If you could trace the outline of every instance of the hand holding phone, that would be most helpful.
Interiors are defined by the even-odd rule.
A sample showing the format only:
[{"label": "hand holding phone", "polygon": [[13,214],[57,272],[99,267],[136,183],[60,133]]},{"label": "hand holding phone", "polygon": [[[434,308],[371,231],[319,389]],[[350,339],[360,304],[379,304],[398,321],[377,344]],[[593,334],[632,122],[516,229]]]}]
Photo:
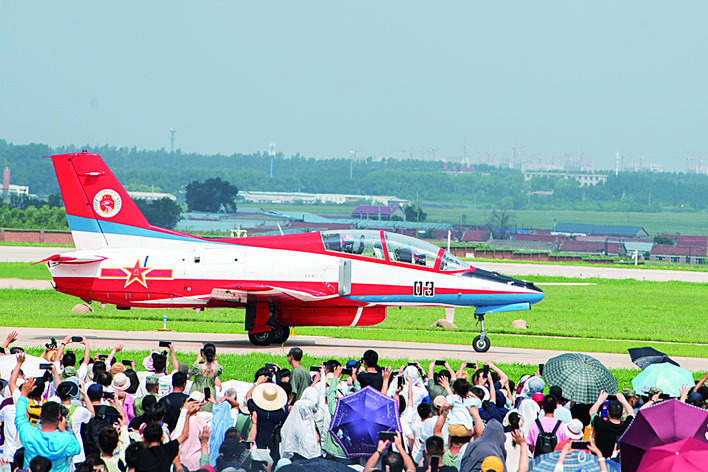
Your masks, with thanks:
[{"label": "hand holding phone", "polygon": [[447,361],[441,360],[435,360],[435,365],[438,366],[445,366],[445,362]]},{"label": "hand holding phone", "polygon": [[381,441],[385,441],[387,440],[393,442],[395,439],[395,431],[380,431],[379,434],[379,440]]},{"label": "hand holding phone", "polygon": [[571,449],[577,449],[584,450],[588,448],[589,442],[587,441],[571,441]]},{"label": "hand holding phone", "polygon": [[211,397],[211,391],[209,387],[205,387],[204,389],[204,393],[205,401],[208,401]]},{"label": "hand holding phone", "polygon": [[159,341],[159,347],[170,347],[171,343],[170,341]]},{"label": "hand holding phone", "polygon": [[83,341],[83,337],[81,336],[72,336],[71,341],[71,342],[78,343],[79,343]]}]

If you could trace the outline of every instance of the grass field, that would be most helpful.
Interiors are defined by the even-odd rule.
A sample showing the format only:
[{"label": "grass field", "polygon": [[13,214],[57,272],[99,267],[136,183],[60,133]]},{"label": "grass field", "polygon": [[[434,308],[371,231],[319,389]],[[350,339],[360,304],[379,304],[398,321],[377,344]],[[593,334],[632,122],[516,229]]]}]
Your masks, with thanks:
[{"label": "grass field", "polygon": [[[675,356],[708,357],[708,330],[703,322],[705,309],[708,305],[708,291],[704,285],[679,282],[654,282],[627,280],[583,279],[598,284],[587,286],[543,286],[547,297],[530,311],[494,314],[486,317],[486,327],[495,346],[625,353],[627,348],[654,342],[663,343],[654,347]],[[104,308],[94,303],[95,313],[75,314],[69,310],[80,300],[53,291],[0,289],[0,325],[8,326],[146,330],[161,328],[163,314],[168,314],[170,329],[183,332],[244,333],[244,310],[217,309],[199,313],[189,310],[133,309],[123,312],[110,305]],[[338,327],[297,327],[297,334],[397,341],[432,342],[469,345],[477,332],[472,309],[457,309],[455,320],[460,329],[429,328],[434,321],[445,316],[440,308],[389,309],[386,321],[374,327],[360,328]],[[536,282],[572,282],[581,280],[534,276]],[[527,330],[512,329],[511,320],[524,318],[530,326]]]}]

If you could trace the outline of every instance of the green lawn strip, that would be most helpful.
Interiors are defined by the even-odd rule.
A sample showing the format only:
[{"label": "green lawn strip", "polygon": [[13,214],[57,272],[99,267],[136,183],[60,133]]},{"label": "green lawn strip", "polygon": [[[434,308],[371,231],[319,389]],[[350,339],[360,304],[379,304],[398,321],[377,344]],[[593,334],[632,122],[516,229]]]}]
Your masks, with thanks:
[{"label": "green lawn strip", "polygon": [[16,278],[26,280],[51,280],[51,275],[45,264],[40,264],[32,265],[31,263],[19,262],[2,262],[0,265],[0,278]]},{"label": "green lawn strip", "polygon": [[[224,373],[221,377],[222,382],[233,379],[249,382],[253,382],[255,372],[267,363],[276,363],[282,368],[290,368],[287,362],[285,349],[281,354],[255,352],[243,355],[219,353],[217,348],[218,361],[224,366]],[[537,368],[536,364],[513,363],[515,364],[497,364],[510,378],[516,382],[525,374],[533,374]],[[413,359],[405,358],[401,359],[379,358],[379,366],[390,366],[395,370],[411,361],[419,361],[427,374],[428,364],[435,359]],[[631,387],[631,380],[639,374],[640,369],[610,369],[617,380],[620,388]],[[118,361],[130,359],[135,361],[138,370],[143,370],[142,365],[143,358],[148,355],[149,351],[122,351],[115,356]],[[319,365],[332,357],[324,357],[310,356],[305,351],[302,362],[305,367]],[[190,365],[195,361],[196,353],[180,352],[177,344],[177,359]],[[27,353],[38,356],[42,353],[43,349],[35,347],[26,347]],[[459,368],[459,360],[448,360],[453,368]],[[693,373],[694,379],[698,380],[702,377],[702,373]],[[84,351],[77,351],[77,359],[81,359]],[[343,364],[348,359],[344,358],[336,358]],[[472,370],[467,370],[468,374],[472,374]],[[108,351],[104,349],[103,353],[108,354]],[[92,354],[98,352],[93,349]]]},{"label": "green lawn strip", "polygon": [[7,246],[30,247],[58,247],[75,248],[74,244],[57,244],[47,243],[25,242],[20,242],[0,241],[0,246]]},{"label": "green lawn strip", "polygon": [[[529,311],[493,314],[486,317],[486,326],[495,346],[570,349],[571,344],[581,350],[623,352],[625,344],[640,341],[661,341],[684,346],[672,355],[704,356],[704,347],[691,345],[705,343],[708,338],[708,330],[702,322],[704,307],[708,305],[708,291],[700,285],[682,282],[659,282],[595,279],[596,286],[545,286],[546,298]],[[170,328],[181,331],[232,333],[243,333],[244,311],[227,309],[208,310],[199,313],[188,309],[132,309],[124,312],[111,305],[102,308],[94,302],[95,313],[81,314],[70,313],[79,300],[50,290],[0,290],[0,323],[6,326],[51,327],[90,327],[100,329],[152,330],[161,327],[163,314],[167,315]],[[387,321],[375,327],[347,331],[347,336],[368,337],[378,339],[429,342],[431,337],[431,323],[445,315],[441,308],[388,309]],[[470,344],[477,331],[473,309],[458,309],[454,320],[460,330],[435,332],[436,341],[449,343]],[[335,336],[349,328],[297,328],[298,333],[324,333]],[[511,321],[521,317],[530,325],[527,330],[511,329]],[[552,281],[560,278],[538,277],[539,280]],[[607,338],[627,341],[602,341]],[[524,336],[499,336],[503,334]]]}]

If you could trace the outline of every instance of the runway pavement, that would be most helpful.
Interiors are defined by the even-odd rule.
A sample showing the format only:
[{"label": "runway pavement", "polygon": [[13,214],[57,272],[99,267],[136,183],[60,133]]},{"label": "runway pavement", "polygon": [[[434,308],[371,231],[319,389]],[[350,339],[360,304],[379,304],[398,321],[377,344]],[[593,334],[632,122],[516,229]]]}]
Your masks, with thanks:
[{"label": "runway pavement", "polygon": [[[17,329],[19,333],[18,346],[43,346],[53,335],[58,341],[69,335],[82,335],[87,337],[93,350],[97,348],[109,351],[118,343],[124,343],[126,349],[145,350],[157,349],[159,340],[173,341],[178,351],[195,353],[207,342],[214,342],[219,352],[239,354],[247,354],[256,351],[285,355],[291,346],[299,346],[308,354],[326,357],[330,356],[342,358],[360,358],[365,350],[374,349],[383,357],[397,359],[454,359],[462,361],[483,361],[490,360],[496,363],[511,363],[538,364],[567,351],[493,347],[486,353],[476,353],[471,346],[455,345],[330,338],[326,337],[297,335],[292,337],[283,345],[273,345],[266,347],[253,347],[245,334],[225,334],[146,331],[92,330],[78,331],[66,329],[0,327],[0,337],[4,337],[10,330]],[[588,353],[609,368],[636,368],[628,354]],[[673,357],[683,367],[692,371],[708,371],[708,359]]]}]

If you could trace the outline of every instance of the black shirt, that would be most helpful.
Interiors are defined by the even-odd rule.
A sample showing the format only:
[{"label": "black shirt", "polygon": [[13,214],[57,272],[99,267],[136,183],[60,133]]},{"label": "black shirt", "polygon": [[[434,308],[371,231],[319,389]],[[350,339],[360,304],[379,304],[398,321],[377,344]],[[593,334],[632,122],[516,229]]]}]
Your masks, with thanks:
[{"label": "black shirt", "polygon": [[176,439],[167,443],[147,448],[140,451],[137,457],[137,464],[135,472],[170,472],[173,460],[179,453],[179,443]]},{"label": "black shirt", "polygon": [[598,448],[602,453],[604,457],[609,458],[611,457],[615,446],[615,444],[634,418],[633,416],[627,417],[622,423],[616,424],[609,421],[599,416],[595,416],[592,423],[595,433],[595,441]]},{"label": "black shirt", "polygon": [[252,399],[249,399],[247,403],[248,408],[251,413],[256,413],[256,432],[255,443],[257,448],[264,449],[268,447],[268,441],[273,434],[276,428],[284,422],[288,415],[284,408],[273,411],[264,410],[257,406]]},{"label": "black shirt", "polygon": [[189,396],[181,392],[172,392],[159,400],[158,404],[164,404],[166,412],[163,420],[167,425],[170,432],[173,432],[177,424],[181,408]]},{"label": "black shirt", "polygon": [[363,389],[367,386],[370,386],[376,390],[381,391],[383,384],[383,377],[382,372],[378,370],[375,372],[364,372],[357,374],[356,379],[360,384]]}]

